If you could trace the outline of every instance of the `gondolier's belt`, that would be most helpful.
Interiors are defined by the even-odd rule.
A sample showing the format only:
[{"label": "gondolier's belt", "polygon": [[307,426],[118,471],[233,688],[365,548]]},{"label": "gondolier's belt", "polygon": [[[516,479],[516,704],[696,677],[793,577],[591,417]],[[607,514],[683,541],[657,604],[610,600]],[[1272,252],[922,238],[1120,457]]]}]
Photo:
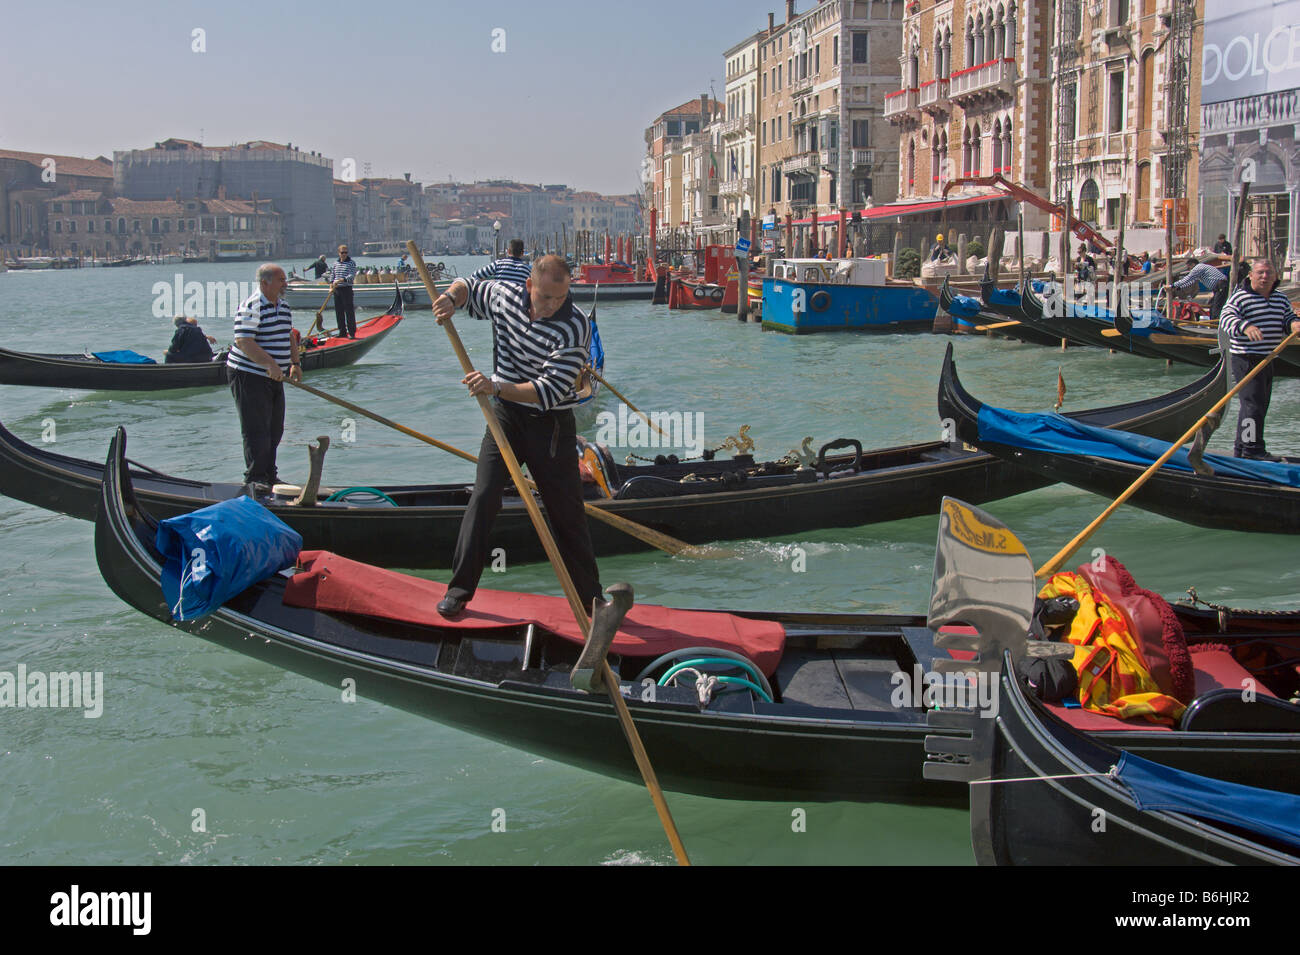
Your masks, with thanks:
[{"label": "gondolier's belt", "polygon": [[550,422],[552,435],[549,450],[549,457],[555,458],[558,448],[560,426],[564,415],[572,416],[572,409],[567,409],[544,411],[496,397],[492,399],[494,403],[513,416],[529,419],[533,427],[545,426],[545,422]]}]

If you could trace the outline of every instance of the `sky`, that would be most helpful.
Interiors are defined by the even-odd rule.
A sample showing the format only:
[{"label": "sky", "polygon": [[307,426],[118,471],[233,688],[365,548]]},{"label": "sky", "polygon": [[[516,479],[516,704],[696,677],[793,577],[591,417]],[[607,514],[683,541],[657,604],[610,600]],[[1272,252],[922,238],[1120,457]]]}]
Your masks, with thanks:
[{"label": "sky", "polygon": [[[401,3],[319,2],[292,4],[246,0],[95,3],[49,1],[7,5],[0,50],[0,149],[92,157],[177,137],[218,145],[261,139],[318,151],[336,163],[354,158],[358,176],[411,176],[425,182],[498,178],[568,185],[614,195],[636,190],[646,129],[660,112],[710,91],[725,99],[724,50],[765,27],[769,10],[784,20],[784,0],[664,0],[651,4],[583,0]],[[813,7],[815,0],[799,0],[799,13]]]}]

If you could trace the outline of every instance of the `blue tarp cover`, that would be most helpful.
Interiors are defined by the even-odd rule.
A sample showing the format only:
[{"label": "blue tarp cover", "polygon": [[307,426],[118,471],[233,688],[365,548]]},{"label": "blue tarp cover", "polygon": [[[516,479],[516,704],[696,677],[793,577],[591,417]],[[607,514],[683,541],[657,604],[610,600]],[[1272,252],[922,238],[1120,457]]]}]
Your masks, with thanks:
[{"label": "blue tarp cover", "polygon": [[1245,830],[1267,836],[1291,846],[1300,847],[1300,796],[1236,784],[1178,770],[1123,752],[1117,766],[1117,776],[1132,795],[1139,809],[1145,811],[1172,811],[1226,823]]},{"label": "blue tarp cover", "polygon": [[1018,307],[1021,303],[1021,296],[1019,291],[1011,289],[1003,289],[995,288],[988,296],[990,304],[997,304]]},{"label": "blue tarp cover", "polygon": [[974,318],[979,314],[982,304],[979,300],[969,296],[961,295],[953,295],[951,305],[948,310],[951,315],[969,318]]},{"label": "blue tarp cover", "polygon": [[[1087,455],[1148,467],[1170,447],[1168,442],[1127,432],[1087,425],[1058,414],[1021,413],[984,405],[977,416],[980,440],[1031,450],[1060,454]],[[1257,480],[1292,487],[1300,487],[1300,465],[1250,460],[1206,453],[1203,461],[1215,470],[1216,476]],[[1185,448],[1180,448],[1162,467],[1192,473]]]},{"label": "blue tarp cover", "polygon": [[155,360],[149,357],[130,350],[117,350],[113,351],[93,352],[93,356],[101,361],[109,363],[138,364],[157,364]]},{"label": "blue tarp cover", "polygon": [[252,585],[294,564],[303,544],[301,536],[260,504],[245,495],[160,522],[155,543],[165,560],[161,576],[162,590],[175,620],[189,620],[204,616]]}]

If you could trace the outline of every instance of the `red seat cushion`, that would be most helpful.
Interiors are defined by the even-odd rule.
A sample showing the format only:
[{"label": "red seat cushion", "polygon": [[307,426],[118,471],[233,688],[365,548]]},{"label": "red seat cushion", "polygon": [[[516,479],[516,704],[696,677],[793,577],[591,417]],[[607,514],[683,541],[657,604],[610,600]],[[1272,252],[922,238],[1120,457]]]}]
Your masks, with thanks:
[{"label": "red seat cushion", "polygon": [[1276,696],[1270,690],[1252,676],[1232,655],[1227,648],[1220,644],[1203,644],[1190,647],[1195,675],[1195,691],[1198,696],[1211,690],[1223,688],[1240,691],[1251,686],[1257,696]]},{"label": "red seat cushion", "polygon": [[[303,551],[298,559],[301,569],[286,585],[284,604],[330,612],[350,613],[427,626],[474,631],[500,630],[533,623],[579,645],[584,640],[565,598],[479,589],[461,617],[449,621],[437,613],[436,605],[446,593],[446,585],[349,560],[327,551]],[[784,649],[785,631],[780,623],[745,618],[722,612],[680,610],[652,605],[634,605],[612,643],[612,652],[635,657],[654,657],[676,649],[694,646],[716,647],[743,653],[769,678],[776,672]]]}]

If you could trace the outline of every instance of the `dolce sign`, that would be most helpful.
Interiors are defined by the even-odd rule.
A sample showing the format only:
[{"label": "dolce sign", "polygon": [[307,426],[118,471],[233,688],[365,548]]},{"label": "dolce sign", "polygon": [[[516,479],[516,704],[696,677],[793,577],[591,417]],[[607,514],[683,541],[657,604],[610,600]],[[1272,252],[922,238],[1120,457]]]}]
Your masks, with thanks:
[{"label": "dolce sign", "polygon": [[1207,0],[1202,63],[1202,103],[1209,103],[1300,87],[1300,0],[1277,3],[1253,1],[1243,11],[1241,2],[1231,3],[1224,0]]}]

